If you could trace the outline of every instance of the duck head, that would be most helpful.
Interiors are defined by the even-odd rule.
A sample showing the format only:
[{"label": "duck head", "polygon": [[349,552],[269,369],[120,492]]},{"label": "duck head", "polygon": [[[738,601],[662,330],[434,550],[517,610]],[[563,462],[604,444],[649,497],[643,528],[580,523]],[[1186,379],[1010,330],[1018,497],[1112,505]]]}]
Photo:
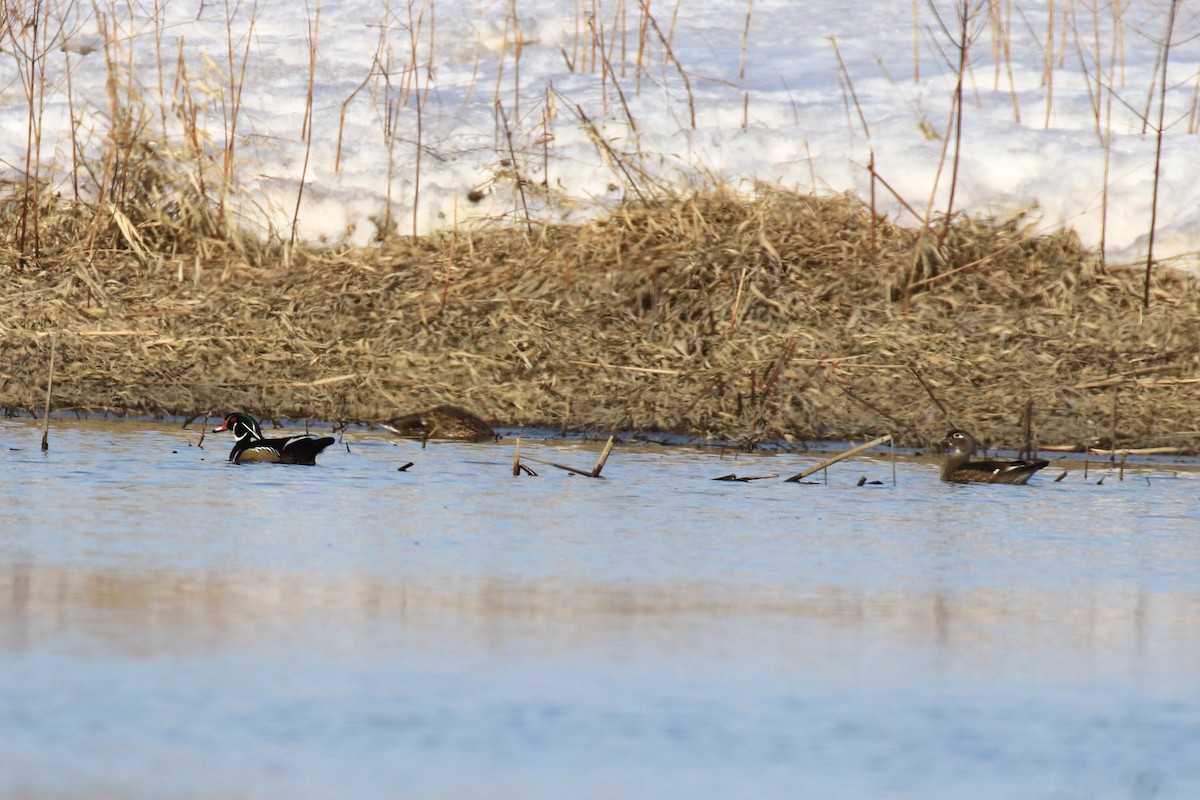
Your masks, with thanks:
[{"label": "duck head", "polygon": [[258,422],[250,415],[240,412],[236,412],[228,415],[224,420],[221,426],[213,430],[214,433],[219,432],[231,431],[238,441],[248,438],[252,440],[264,438]]},{"label": "duck head", "polygon": [[944,448],[949,455],[971,457],[977,452],[977,442],[971,434],[958,429],[953,429],[947,433],[943,440],[938,443],[940,447]]}]

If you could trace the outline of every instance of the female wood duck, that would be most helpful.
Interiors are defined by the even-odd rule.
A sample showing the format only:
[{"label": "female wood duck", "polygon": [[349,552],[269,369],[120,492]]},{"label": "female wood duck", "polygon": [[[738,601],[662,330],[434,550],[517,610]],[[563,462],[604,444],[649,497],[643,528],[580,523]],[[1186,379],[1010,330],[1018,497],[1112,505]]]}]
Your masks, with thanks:
[{"label": "female wood duck", "polygon": [[1007,461],[987,460],[971,461],[977,449],[977,443],[973,436],[965,431],[954,429],[938,444],[949,449],[941,469],[941,480],[958,483],[983,482],[1019,485],[1025,484],[1034,473],[1048,465],[1047,461],[1042,460],[1031,462],[1019,460]]},{"label": "female wood duck", "polygon": [[478,442],[496,439],[496,434],[488,423],[468,410],[452,405],[441,405],[422,412],[394,418],[380,425],[399,436],[410,438],[451,440]]},{"label": "female wood duck", "polygon": [[237,441],[229,455],[229,460],[238,463],[262,462],[307,465],[315,465],[316,456],[336,440],[331,437],[315,437],[307,434],[271,439],[264,438],[258,422],[248,414],[237,412],[228,415],[214,432],[232,431]]}]

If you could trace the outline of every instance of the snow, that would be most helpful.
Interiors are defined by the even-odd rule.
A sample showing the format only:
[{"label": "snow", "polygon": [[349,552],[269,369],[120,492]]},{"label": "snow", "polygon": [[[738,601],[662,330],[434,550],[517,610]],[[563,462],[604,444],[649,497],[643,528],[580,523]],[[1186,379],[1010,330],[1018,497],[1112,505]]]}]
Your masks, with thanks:
[{"label": "snow", "polygon": [[[304,185],[296,235],[311,241],[366,243],[375,237],[389,204],[396,231],[424,233],[483,220],[537,218],[583,220],[659,181],[681,190],[719,182],[749,193],[759,181],[805,192],[870,194],[869,163],[918,214],[944,212],[950,194],[953,138],[938,177],[944,134],[951,131],[958,56],[953,39],[960,2],[737,0],[484,0],[391,0],[215,2],[60,3],[51,7],[43,93],[42,173],[67,186],[72,167],[70,112],[73,108],[87,153],[100,153],[108,118],[106,37],[118,77],[135,82],[152,111],[144,134],[182,153],[178,101],[188,94],[218,167],[235,95],[231,78],[245,68],[235,137],[237,197],[247,225],[288,237],[301,179]],[[1170,0],[1098,3],[970,0],[972,29],[954,210],[1006,218],[1025,213],[1042,232],[1068,225],[1091,247],[1104,240],[1110,262],[1145,262],[1149,240],[1156,157],[1159,65]],[[1181,3],[1170,49],[1154,257],[1188,267],[1200,266],[1200,182],[1195,179],[1200,18]],[[18,74],[29,65],[9,46],[20,27],[4,42],[7,81],[0,88],[0,167],[13,179],[24,169],[29,104]],[[919,224],[898,200],[879,188],[878,209],[905,224]],[[304,140],[312,31],[316,31],[311,143]],[[610,52],[611,75],[592,42],[593,29]],[[1053,41],[1051,80],[1046,80],[1047,41]],[[646,7],[671,49],[645,20]],[[919,77],[914,67],[914,37],[920,52]]]}]

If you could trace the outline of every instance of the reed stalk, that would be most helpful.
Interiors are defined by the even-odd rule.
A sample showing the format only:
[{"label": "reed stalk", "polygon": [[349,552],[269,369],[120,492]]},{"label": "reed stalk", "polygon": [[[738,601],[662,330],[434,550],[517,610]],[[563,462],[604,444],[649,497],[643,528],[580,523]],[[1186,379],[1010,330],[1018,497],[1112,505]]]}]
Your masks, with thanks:
[{"label": "reed stalk", "polygon": [[[503,83],[506,57],[511,41],[520,36],[517,30],[516,7],[516,0],[509,0],[506,9],[505,21],[493,100],[493,107],[499,106],[501,102],[500,96]],[[517,90],[519,95],[519,84]]]},{"label": "reed stalk", "polygon": [[[23,267],[29,259],[37,263],[41,257],[40,212],[41,172],[41,146],[46,80],[46,59],[55,42],[50,23],[50,3],[34,0],[21,20],[7,20],[0,33],[0,42],[7,41],[9,47],[5,48],[13,57],[26,111],[25,150],[21,184],[21,204],[17,222],[16,239],[19,265]],[[9,13],[6,9],[0,9],[7,13],[0,14],[0,20]]]},{"label": "reed stalk", "polygon": [[1009,86],[1009,91],[1014,113],[1014,121],[1017,125],[1021,124],[1020,104],[1015,84],[1012,62],[1012,11],[1011,0],[1004,0],[1004,7],[1003,16],[999,23],[1001,28],[1002,46],[1002,54]]},{"label": "reed stalk", "polygon": [[604,106],[607,114],[607,92],[603,90],[605,76],[611,81],[612,85],[618,96],[624,114],[630,126],[631,130],[635,135],[638,131],[638,126],[633,116],[617,76],[612,66],[610,59],[603,46],[603,32],[595,29],[594,21],[589,20],[589,24],[593,26],[593,35],[600,38],[600,50],[602,62],[602,84],[601,95]]},{"label": "reed stalk", "polygon": [[919,0],[912,0],[912,28],[913,50],[913,84],[919,84],[920,80],[920,36],[919,13]]},{"label": "reed stalk", "polygon": [[1055,11],[1054,0],[1047,0],[1047,30],[1044,48],[1043,79],[1043,84],[1046,88],[1046,104],[1043,128],[1049,129],[1052,117],[1054,78],[1054,40],[1055,34],[1054,27]]},{"label": "reed stalk", "polygon": [[170,133],[167,120],[168,108],[168,103],[165,91],[164,70],[166,62],[162,46],[162,39],[164,30],[163,21],[163,16],[165,9],[165,0],[154,0],[153,6],[155,61],[158,90],[157,98],[160,114],[160,120],[163,142],[167,141]]},{"label": "reed stalk", "polygon": [[516,155],[512,132],[507,115],[502,104],[497,103],[496,108],[502,124],[502,130],[509,154],[514,175],[514,180],[523,213],[523,219],[527,234],[533,234],[533,222],[526,197],[524,181]]},{"label": "reed stalk", "polygon": [[41,443],[41,451],[48,451],[48,433],[55,372],[56,360],[57,336],[52,332],[51,337],[50,360],[47,379],[47,388],[43,419],[43,429]]},{"label": "reed stalk", "polygon": [[627,40],[628,36],[627,13],[627,5],[626,0],[619,0],[618,5],[617,17],[619,18],[619,25],[616,29],[620,31],[621,52],[619,61],[621,66],[620,73],[622,78],[626,77],[628,60],[627,53]]},{"label": "reed stalk", "polygon": [[[623,0],[618,0],[612,24],[612,35],[605,34],[603,38],[608,43],[600,47],[606,61],[611,65],[615,59],[615,51],[618,40],[623,41],[623,29],[620,24],[622,15]],[[622,76],[624,73],[624,59],[623,54],[620,63]],[[600,18],[600,27],[603,33],[604,25],[603,18]],[[622,51],[625,49],[622,43]]]},{"label": "reed stalk", "polygon": [[[463,102],[464,106],[469,103],[474,91],[477,82],[481,56],[482,43],[480,37],[476,37],[474,48],[474,55],[471,76],[465,93]],[[477,14],[477,29],[481,29],[484,17],[485,4],[480,4]]]},{"label": "reed stalk", "polygon": [[[418,54],[420,29],[423,23],[424,3],[415,26],[412,17],[412,2],[408,5],[411,56],[409,76],[416,86],[417,101],[415,105],[416,119],[416,135],[413,180],[414,184],[411,221],[412,234],[414,238],[418,236],[423,134],[423,108],[425,96],[420,87],[420,75]],[[427,64],[425,92],[427,93],[430,81],[430,74],[428,61],[432,61],[432,43],[427,57]],[[389,186],[391,179],[389,170]]]},{"label": "reed stalk", "polygon": [[1159,106],[1158,123],[1156,127],[1156,143],[1150,225],[1145,272],[1143,299],[1143,309],[1149,309],[1151,289],[1151,280],[1157,216],[1159,184],[1161,176],[1162,143],[1165,131],[1165,113],[1169,56],[1177,10],[1178,0],[1171,0],[1166,25],[1166,29],[1161,46],[1161,79],[1159,95]]},{"label": "reed stalk", "polygon": [[744,82],[746,70],[748,47],[748,43],[751,26],[753,11],[753,0],[747,0],[747,8],[744,25],[741,46],[739,69],[739,80]]},{"label": "reed stalk", "polygon": [[[309,52],[309,66],[305,108],[303,116],[301,136],[305,142],[305,151],[298,184],[296,201],[291,226],[289,244],[294,247],[296,242],[298,231],[298,223],[312,146],[312,130],[315,71],[317,61],[321,0],[316,0],[314,15],[307,20],[306,35]],[[308,9],[306,2],[306,14]]]},{"label": "reed stalk", "polygon": [[384,81],[384,106],[381,120],[387,160],[385,175],[385,204],[384,217],[379,228],[379,240],[386,239],[395,229],[393,210],[393,186],[396,160],[395,149],[398,138],[402,101],[399,89],[393,89],[391,81],[392,64],[390,54],[386,58],[383,71]]},{"label": "reed stalk", "polygon": [[958,39],[953,41],[959,55],[953,104],[954,110],[954,154],[951,167],[951,177],[945,217],[938,242],[939,248],[943,246],[948,235],[952,221],[961,154],[962,125],[963,121],[963,94],[965,75],[968,68],[968,55],[972,39],[970,31],[971,13],[970,0],[963,0],[959,9],[959,22]]},{"label": "reed stalk", "polygon": [[[258,10],[258,0],[254,0],[249,9],[248,22],[240,65],[235,63],[234,57],[235,51],[232,29],[235,10],[230,4],[230,0],[225,0],[227,54],[231,108],[227,110],[222,184],[218,210],[218,220],[223,220],[228,193],[234,185],[235,152],[238,123],[242,101],[242,93],[245,82],[245,76]],[[311,105],[312,86],[310,77],[309,96]],[[310,123],[310,115],[306,115],[304,125]],[[302,131],[301,137],[306,139],[306,133]],[[317,0],[319,14],[320,0]],[[130,72],[133,71],[131,61]]]},{"label": "reed stalk", "polygon": [[[73,201],[78,205],[80,201],[79,172],[84,168],[83,144],[80,140],[80,119],[77,111],[73,80],[74,65],[71,59],[72,49],[64,43],[62,49],[64,60],[64,76],[66,83],[66,100],[70,130],[71,158],[71,185]],[[63,11],[57,21],[59,28],[64,32],[68,29],[67,12]]]},{"label": "reed stalk", "polygon": [[428,48],[425,66],[425,86],[422,98],[422,104],[427,103],[434,78],[435,49],[436,33],[436,0],[429,0],[429,31]]},{"label": "reed stalk", "polygon": [[648,15],[639,10],[638,37],[637,66],[636,73],[636,92],[640,97],[642,80],[644,69],[644,60],[648,35]]},{"label": "reed stalk", "polygon": [[1114,95],[1114,84],[1119,46],[1119,29],[1122,23],[1118,17],[1114,20],[1107,75],[1101,82],[1101,89],[1105,94],[1105,115],[1102,142],[1104,153],[1104,163],[1102,175],[1102,190],[1101,223],[1098,251],[1101,265],[1106,262],[1107,229],[1109,210],[1110,173],[1112,149],[1112,111]]},{"label": "reed stalk", "polygon": [[[664,35],[657,22],[649,10],[649,0],[638,0],[643,13],[648,20],[667,56],[681,78],[687,95],[690,126],[692,130],[696,128],[695,104],[690,81],[682,65],[676,57],[671,45],[671,39]],[[674,19],[672,25],[672,37],[674,26]],[[675,9],[678,14],[678,2]]]}]

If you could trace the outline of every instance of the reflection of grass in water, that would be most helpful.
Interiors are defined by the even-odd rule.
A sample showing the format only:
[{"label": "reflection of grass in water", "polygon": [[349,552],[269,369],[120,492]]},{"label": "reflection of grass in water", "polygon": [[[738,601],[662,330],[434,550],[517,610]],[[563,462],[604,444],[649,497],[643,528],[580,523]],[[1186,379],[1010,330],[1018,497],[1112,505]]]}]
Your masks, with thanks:
[{"label": "reflection of grass in water", "polygon": [[[656,624],[694,624],[701,619],[744,619],[750,625],[777,619],[834,627],[842,634],[854,629],[885,637],[927,636],[954,630],[962,639],[1027,646],[1023,639],[1035,627],[1045,636],[1046,608],[1057,608],[1052,627],[1065,646],[1094,645],[1097,634],[1117,645],[1127,640],[1130,625],[1151,623],[1127,617],[1127,598],[1111,596],[1099,588],[1087,594],[1025,585],[1002,590],[936,591],[926,587],[862,589],[816,584],[799,591],[793,586],[672,579],[649,584],[619,580],[454,578],[444,575],[388,579],[365,575],[330,577],[254,572],[226,576],[159,569],[151,572],[32,566],[19,568],[12,599],[31,635],[60,636],[54,622],[87,620],[133,645],[138,632],[186,630],[209,644],[261,635],[263,618],[303,625],[328,614],[347,623],[396,619],[412,627],[445,626],[447,613],[495,621],[528,619],[569,621],[576,634],[602,636],[637,619],[656,620]],[[1188,599],[1168,592],[1155,598],[1153,615],[1169,619],[1187,612]]]}]

